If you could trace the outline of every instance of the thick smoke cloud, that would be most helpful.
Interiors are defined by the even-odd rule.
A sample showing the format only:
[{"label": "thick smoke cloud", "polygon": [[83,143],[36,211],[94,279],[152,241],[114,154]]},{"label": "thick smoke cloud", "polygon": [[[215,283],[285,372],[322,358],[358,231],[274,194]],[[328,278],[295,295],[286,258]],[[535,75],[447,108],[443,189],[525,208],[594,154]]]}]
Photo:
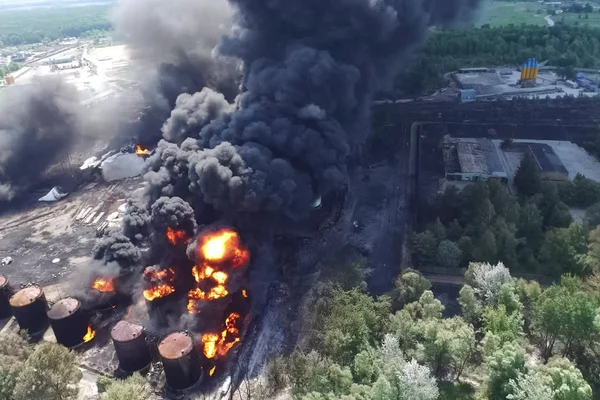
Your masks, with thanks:
[{"label": "thick smoke cloud", "polygon": [[168,227],[177,230],[184,230],[191,238],[196,228],[196,222],[193,208],[186,202],[182,199],[178,197],[161,197],[152,205],[151,216],[152,225],[160,232],[165,232]]},{"label": "thick smoke cloud", "polygon": [[0,122],[0,200],[11,200],[21,190],[34,183],[45,170],[68,154],[80,133],[83,112],[79,102],[75,88],[67,84],[58,78],[41,78],[31,85],[10,87],[1,97],[0,108],[1,115]]},{"label": "thick smoke cloud", "polygon": [[239,60],[219,56],[216,49],[222,35],[226,34],[231,30],[233,10],[225,0],[177,0],[166,2],[159,0],[119,0],[114,12],[113,20],[117,34],[126,39],[136,53],[137,62],[141,62],[143,67],[140,78],[144,83],[143,89],[148,108],[141,121],[138,135],[142,144],[153,145],[162,137],[160,128],[175,105],[176,100],[181,93],[193,94],[205,87],[214,88],[232,102],[238,92],[239,80],[241,74]]},{"label": "thick smoke cloud", "polygon": [[[230,0],[235,9],[234,20],[236,27],[229,36],[224,37],[219,47],[221,54],[241,60],[244,67],[243,91],[238,100],[234,111],[224,106],[207,118],[215,117],[208,125],[205,118],[193,119],[194,114],[206,115],[206,92],[184,97],[163,128],[167,139],[178,143],[188,136],[181,147],[162,142],[150,166],[148,175],[150,200],[156,200],[157,194],[168,195],[174,192],[187,199],[190,194],[219,210],[268,213],[276,217],[298,220],[308,216],[312,199],[347,186],[346,160],[354,148],[363,142],[369,130],[370,103],[373,91],[387,83],[409,53],[423,42],[430,26],[450,25],[475,10],[478,0],[338,0],[324,2],[320,0],[276,0],[265,2],[249,0]],[[191,101],[195,97],[202,101]]]},{"label": "thick smoke cloud", "polygon": [[147,206],[140,200],[135,198],[127,200],[126,212],[123,218],[123,234],[134,242],[139,242],[150,235],[150,230],[151,218]]},{"label": "thick smoke cloud", "polygon": [[127,269],[136,266],[141,259],[141,253],[139,249],[133,245],[130,239],[117,230],[107,230],[102,238],[97,241],[93,250],[94,259],[102,261],[106,264],[116,263],[120,268]]},{"label": "thick smoke cloud", "polygon": [[199,92],[193,94],[183,93],[178,96],[176,102],[175,107],[171,112],[170,118],[166,121],[162,128],[163,136],[166,140],[176,143],[180,143],[191,135],[198,131],[211,121],[232,111],[234,106],[227,102],[223,94],[216,92],[209,88],[205,87]]}]

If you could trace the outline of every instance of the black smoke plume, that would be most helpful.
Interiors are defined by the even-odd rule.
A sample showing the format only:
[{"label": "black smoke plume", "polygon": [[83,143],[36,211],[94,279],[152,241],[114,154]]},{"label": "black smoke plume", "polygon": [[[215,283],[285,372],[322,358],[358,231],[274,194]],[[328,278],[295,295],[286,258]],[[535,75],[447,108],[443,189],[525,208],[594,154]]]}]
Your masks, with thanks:
[{"label": "black smoke plume", "polygon": [[106,264],[114,263],[122,269],[131,269],[139,263],[142,257],[139,249],[135,246],[133,244],[130,239],[123,234],[118,230],[108,229],[105,233],[103,237],[99,239],[94,247],[93,252],[94,259],[102,261]]},{"label": "black smoke plume", "polygon": [[159,195],[176,194],[187,199],[191,195],[217,210],[267,214],[277,219],[300,220],[307,216],[314,198],[345,187],[347,183],[346,161],[352,150],[363,142],[369,131],[371,93],[387,84],[410,52],[424,41],[429,27],[449,25],[473,12],[478,0],[338,0],[276,0],[270,1],[232,0],[235,28],[219,45],[220,54],[241,60],[244,68],[243,90],[233,111],[228,110],[223,100],[209,124],[204,118],[190,120],[187,116],[204,115],[212,98],[201,93],[191,97],[174,109],[171,119],[164,126],[165,137],[183,145],[161,143],[154,159],[149,160],[150,170],[147,177],[151,202]]},{"label": "black smoke plume", "polygon": [[126,211],[123,217],[123,234],[133,242],[138,243],[142,241],[150,235],[150,231],[151,217],[145,204],[140,200],[136,198],[127,200]]},{"label": "black smoke plume", "polygon": [[138,126],[138,139],[140,143],[149,146],[154,146],[161,137],[161,127],[175,106],[178,96],[183,93],[193,94],[205,87],[213,88],[224,95],[230,102],[237,96],[241,72],[238,60],[217,55],[215,51],[221,36],[228,33],[231,29],[233,10],[225,0],[177,0],[166,2],[159,0],[140,1],[136,0],[120,0],[113,14],[113,20],[117,34],[126,40],[135,52],[136,63],[141,63],[143,67],[139,73],[139,77],[143,83],[143,93],[147,107]]},{"label": "black smoke plume", "polygon": [[151,212],[151,218],[152,224],[156,230],[163,235],[168,227],[177,230],[183,230],[190,238],[194,234],[196,227],[195,217],[193,208],[189,204],[179,197],[161,197],[152,205]]},{"label": "black smoke plume", "polygon": [[58,78],[39,78],[34,84],[10,87],[0,97],[0,167],[0,201],[12,200],[18,193],[36,182],[46,170],[70,152],[81,129],[83,112],[75,89]]}]

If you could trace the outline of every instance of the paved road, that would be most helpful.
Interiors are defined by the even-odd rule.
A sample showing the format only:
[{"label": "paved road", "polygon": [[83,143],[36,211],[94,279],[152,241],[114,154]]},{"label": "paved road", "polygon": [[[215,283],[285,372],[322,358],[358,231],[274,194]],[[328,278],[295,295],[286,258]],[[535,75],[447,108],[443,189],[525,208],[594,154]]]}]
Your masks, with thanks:
[{"label": "paved road", "polygon": [[548,26],[553,27],[555,24],[554,19],[553,21],[550,15],[548,15],[544,17],[546,18],[545,19],[548,25]]}]

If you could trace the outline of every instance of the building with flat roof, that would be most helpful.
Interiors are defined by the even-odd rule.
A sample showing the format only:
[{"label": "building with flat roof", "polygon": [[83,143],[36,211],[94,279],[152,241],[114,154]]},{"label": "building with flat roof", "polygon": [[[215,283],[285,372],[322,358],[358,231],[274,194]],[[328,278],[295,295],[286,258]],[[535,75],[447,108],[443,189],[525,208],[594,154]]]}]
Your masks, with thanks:
[{"label": "building with flat roof", "polygon": [[526,143],[528,152],[532,155],[538,166],[541,176],[543,180],[552,180],[554,181],[569,180],[569,175],[568,171],[565,167],[560,159],[551,146],[544,143]]},{"label": "building with flat roof", "polygon": [[445,172],[445,179],[455,181],[486,181],[492,179],[497,179],[506,182],[508,181],[508,175],[505,170],[499,156],[497,147],[493,143],[491,139],[485,138],[459,138],[447,138],[444,142],[443,152]]}]

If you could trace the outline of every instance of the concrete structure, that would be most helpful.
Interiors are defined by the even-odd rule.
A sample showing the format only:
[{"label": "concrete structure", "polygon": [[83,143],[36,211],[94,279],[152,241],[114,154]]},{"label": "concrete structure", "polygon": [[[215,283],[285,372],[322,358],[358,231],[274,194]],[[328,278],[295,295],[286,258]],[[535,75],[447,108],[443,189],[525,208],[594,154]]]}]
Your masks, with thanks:
[{"label": "concrete structure", "polygon": [[458,95],[459,101],[463,103],[468,102],[474,102],[476,99],[476,91],[473,89],[463,89],[458,91]]},{"label": "concrete structure", "polygon": [[494,144],[491,139],[486,138],[466,139],[446,138],[443,151],[445,174],[445,179],[453,181],[486,181],[490,179],[497,179],[506,182],[508,181],[508,175],[504,169],[497,148]]},{"label": "concrete structure", "polygon": [[552,147],[544,143],[526,143],[529,154],[531,154],[536,162],[540,171],[541,176],[543,180],[560,181],[569,179],[569,174],[567,170],[560,159],[554,151]]}]

